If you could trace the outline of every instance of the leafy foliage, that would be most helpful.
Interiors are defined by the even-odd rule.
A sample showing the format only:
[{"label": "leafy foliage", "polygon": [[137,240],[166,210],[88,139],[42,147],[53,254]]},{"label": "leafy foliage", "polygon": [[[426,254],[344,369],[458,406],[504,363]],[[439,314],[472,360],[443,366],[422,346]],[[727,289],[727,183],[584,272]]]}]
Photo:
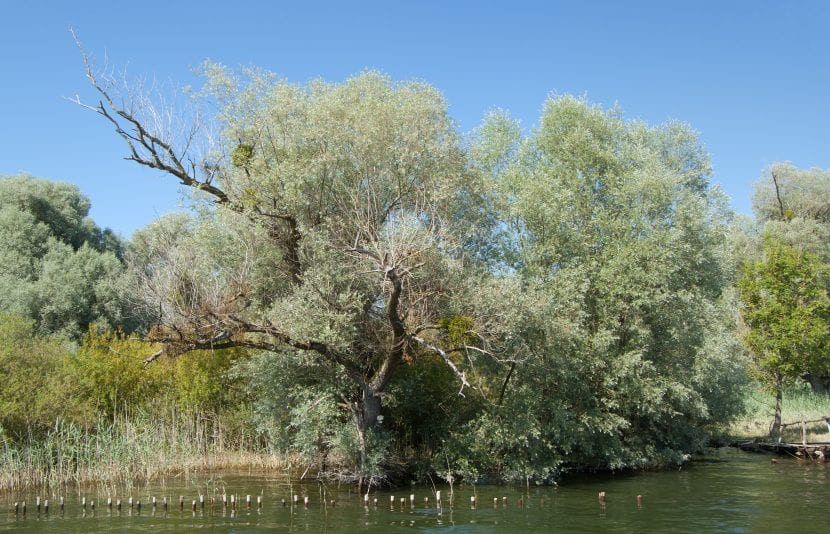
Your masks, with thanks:
[{"label": "leafy foliage", "polygon": [[0,178],[0,247],[4,252],[4,260],[0,266],[0,309],[34,319],[36,331],[43,334],[58,333],[79,341],[91,322],[113,326],[118,325],[130,328],[134,326],[128,319],[119,284],[123,266],[120,260],[123,245],[111,231],[99,229],[88,215],[90,204],[74,185],[36,179],[26,175]]},{"label": "leafy foliage", "polygon": [[742,302],[743,318],[747,326],[744,339],[762,376],[770,382],[772,377],[794,380],[808,372],[825,373],[830,372],[830,300],[827,293],[827,271],[814,254],[800,250],[769,235],[763,242],[764,260],[746,262],[738,285]]}]

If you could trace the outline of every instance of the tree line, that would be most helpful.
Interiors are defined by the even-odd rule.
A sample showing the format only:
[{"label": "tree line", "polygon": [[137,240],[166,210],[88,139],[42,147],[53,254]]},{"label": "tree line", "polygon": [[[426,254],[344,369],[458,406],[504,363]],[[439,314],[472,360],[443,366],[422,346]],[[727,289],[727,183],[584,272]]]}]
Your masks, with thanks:
[{"label": "tree line", "polygon": [[[14,252],[0,276],[4,316],[26,339],[75,341],[66,361],[82,366],[87,380],[124,358],[142,385],[164,369],[165,378],[127,404],[173,395],[187,405],[187,381],[199,377],[216,414],[231,414],[269,450],[296,453],[318,464],[320,472],[366,485],[428,477],[552,481],[566,471],[641,468],[681,462],[740,412],[743,392],[751,373],[780,389],[786,381],[812,379],[817,388],[828,374],[827,239],[828,173],[775,165],[755,193],[756,222],[734,217],[722,192],[710,184],[711,163],[694,130],[679,121],[652,126],[571,96],[548,98],[537,127],[526,133],[506,112],[493,112],[470,134],[458,132],[437,89],[421,82],[396,82],[377,72],[365,72],[342,83],[293,84],[261,71],[234,72],[217,64],[205,64],[201,103],[183,129],[158,119],[167,115],[137,92],[126,102],[113,84],[87,67],[98,100],[83,105],[100,115],[126,143],[128,159],[160,171],[192,191],[193,210],[159,218],[124,243],[86,218],[89,203],[74,187],[22,177],[4,178],[0,221],[31,220],[3,248]],[[114,396],[113,373],[76,397],[105,404]],[[4,353],[0,372],[11,378],[32,358]],[[0,414],[5,429],[15,427],[8,409]],[[220,136],[202,137],[204,125]]]}]

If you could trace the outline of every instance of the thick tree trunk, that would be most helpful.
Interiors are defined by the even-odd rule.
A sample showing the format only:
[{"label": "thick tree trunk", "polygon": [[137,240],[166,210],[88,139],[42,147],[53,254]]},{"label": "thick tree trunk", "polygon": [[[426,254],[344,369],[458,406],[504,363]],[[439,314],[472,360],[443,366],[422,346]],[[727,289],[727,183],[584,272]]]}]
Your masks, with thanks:
[{"label": "thick tree trunk", "polygon": [[775,408],[773,424],[771,429],[770,436],[774,442],[779,442],[781,435],[781,413],[782,409],[783,387],[782,380],[778,378],[775,384]]},{"label": "thick tree trunk", "polygon": [[368,384],[362,387],[362,397],[359,403],[356,411],[357,427],[357,434],[359,461],[359,467],[360,477],[358,481],[359,488],[362,488],[364,484],[370,482],[365,479],[368,469],[368,453],[367,438],[369,431],[377,425],[381,407],[381,398],[378,392]]}]

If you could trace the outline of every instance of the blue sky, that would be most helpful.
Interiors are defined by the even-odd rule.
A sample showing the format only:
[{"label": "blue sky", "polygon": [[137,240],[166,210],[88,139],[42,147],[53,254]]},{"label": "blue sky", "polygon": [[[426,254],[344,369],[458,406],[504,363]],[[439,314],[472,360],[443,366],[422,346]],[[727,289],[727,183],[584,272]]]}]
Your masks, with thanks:
[{"label": "blue sky", "polygon": [[94,220],[127,236],[156,217],[181,205],[179,188],[166,177],[123,160],[125,152],[120,140],[100,118],[64,100],[71,95],[93,98],[68,28],[74,26],[88,51],[99,61],[127,67],[129,74],[183,83],[193,82],[191,70],[207,57],[230,66],[256,65],[298,82],[319,77],[336,82],[369,67],[379,69],[398,79],[423,79],[442,90],[462,131],[475,127],[489,108],[502,107],[532,129],[547,95],[573,93],[605,106],[619,103],[627,117],[658,123],[671,118],[686,121],[698,130],[714,161],[714,181],[728,193],[737,212],[749,213],[752,185],[771,162],[787,160],[800,167],[830,167],[830,2],[704,1],[512,2],[285,2],[211,1],[73,2],[0,0],[0,176],[22,172],[75,183],[92,199]]}]

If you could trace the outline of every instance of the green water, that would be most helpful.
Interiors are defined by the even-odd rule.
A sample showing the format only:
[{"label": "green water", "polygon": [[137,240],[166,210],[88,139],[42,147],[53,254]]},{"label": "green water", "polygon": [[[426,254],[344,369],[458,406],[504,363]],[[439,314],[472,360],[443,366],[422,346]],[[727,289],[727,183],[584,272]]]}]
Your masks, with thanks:
[{"label": "green water", "polygon": [[[454,505],[448,505],[449,487],[441,487],[443,506],[437,509],[432,488],[418,486],[373,492],[366,507],[362,497],[346,486],[305,483],[291,486],[299,498],[297,506],[291,506],[291,490],[285,477],[272,473],[229,473],[169,480],[118,495],[123,500],[121,511],[106,509],[107,494],[98,489],[66,496],[66,507],[61,513],[56,495],[50,495],[49,513],[35,508],[36,493],[0,496],[0,531],[81,533],[86,532],[178,532],[201,531],[232,532],[282,531],[301,532],[421,531],[484,532],[724,532],[830,532],[830,489],[827,465],[782,459],[773,464],[770,457],[721,448],[679,470],[628,475],[573,477],[557,487],[532,487],[486,486],[454,488]],[[239,495],[241,502],[236,510],[221,505],[222,492]],[[14,501],[27,501],[27,515],[13,513]],[[205,495],[205,508],[190,509],[200,492]],[[129,496],[142,502],[141,512],[127,504]],[[163,496],[173,503],[166,512],[162,505]],[[607,493],[604,506],[597,497],[600,491]],[[185,497],[184,511],[179,508],[179,494]],[[249,510],[244,501],[249,493],[253,502]],[[470,497],[475,494],[478,506],[471,508]],[[255,502],[258,494],[264,500],[260,510]],[[86,511],[81,507],[81,495],[87,498]],[[154,510],[150,504],[154,495],[159,503]],[[415,494],[414,506],[410,505],[409,494]],[[642,495],[642,506],[638,506],[637,495]],[[302,503],[306,496],[310,499],[307,507]]]}]

